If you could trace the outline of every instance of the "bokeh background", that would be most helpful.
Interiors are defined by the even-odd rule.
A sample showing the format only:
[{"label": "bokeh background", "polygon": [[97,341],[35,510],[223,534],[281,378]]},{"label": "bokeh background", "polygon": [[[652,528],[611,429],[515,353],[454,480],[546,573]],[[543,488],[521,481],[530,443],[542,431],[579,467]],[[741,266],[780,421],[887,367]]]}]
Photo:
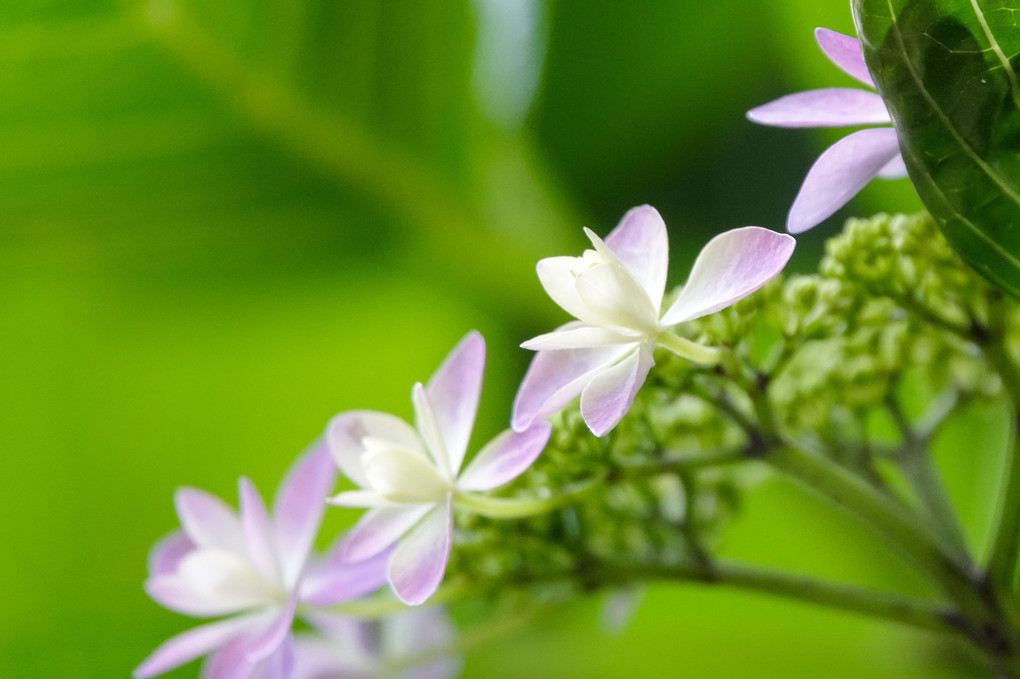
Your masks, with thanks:
[{"label": "bokeh background", "polygon": [[[149,545],[176,525],[170,497],[180,484],[205,488],[234,501],[237,476],[245,473],[269,493],[290,461],[341,409],[370,408],[410,416],[409,385],[426,378],[458,339],[475,327],[489,340],[489,368],[476,440],[483,441],[506,425],[512,395],[529,357],[515,345],[565,319],[536,282],[533,263],[542,256],[578,253],[585,243],[581,225],[605,234],[628,207],[647,202],[659,208],[671,229],[673,282],[680,283],[695,252],[716,232],[749,223],[782,229],[787,209],[810,162],[838,134],[757,128],[742,116],[747,109],[793,90],[853,83],[819,55],[810,32],[819,25],[853,33],[846,0],[635,0],[150,0],[6,0],[0,4],[0,677],[123,677],[161,641],[192,623],[149,602],[141,589]],[[767,597],[691,586],[653,586],[627,629],[611,635],[599,624],[601,598],[576,602],[467,657],[466,677],[814,677],[925,678],[981,676],[960,651],[930,635]],[[910,576],[880,545],[824,506],[775,479],[755,486],[722,547],[724,554],[884,587],[913,588]],[[942,462],[975,542],[981,541],[996,461],[945,456]],[[918,208],[910,186],[904,181],[870,186],[842,215]],[[811,270],[838,218],[803,236],[794,268]],[[336,509],[327,524],[333,532],[355,517]],[[995,412],[971,426],[993,428]],[[195,664],[171,676],[195,676]]]}]

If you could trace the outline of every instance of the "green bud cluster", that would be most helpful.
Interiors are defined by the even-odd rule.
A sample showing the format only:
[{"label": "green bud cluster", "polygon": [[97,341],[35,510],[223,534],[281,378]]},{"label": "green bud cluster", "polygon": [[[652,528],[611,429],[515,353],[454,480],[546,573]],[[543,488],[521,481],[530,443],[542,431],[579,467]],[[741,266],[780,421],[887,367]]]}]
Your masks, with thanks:
[{"label": "green bud cluster", "polygon": [[[997,332],[1016,357],[1020,339],[1020,305],[991,288],[957,258],[926,214],[851,220],[841,234],[830,240],[818,273],[774,281],[724,311],[678,326],[677,332],[690,340],[723,349],[723,359],[718,366],[700,366],[659,348],[655,365],[628,416],[604,439],[591,436],[574,403],[553,418],[554,430],[549,446],[531,469],[499,494],[508,497],[547,498],[584,489],[570,502],[541,516],[511,520],[492,519],[465,512],[457,514],[457,542],[447,577],[486,592],[501,592],[514,583],[527,587],[547,586],[562,594],[623,583],[618,576],[627,565],[708,563],[717,536],[739,508],[742,488],[760,476],[762,467],[740,463],[767,455],[778,441],[793,442],[867,476],[875,474],[875,457],[883,454],[874,422],[890,420],[889,412],[924,413],[927,403],[900,402],[905,387],[932,400],[949,393],[956,403],[997,396],[1002,383],[986,358],[984,343]],[[614,564],[613,579],[591,564]]]}]

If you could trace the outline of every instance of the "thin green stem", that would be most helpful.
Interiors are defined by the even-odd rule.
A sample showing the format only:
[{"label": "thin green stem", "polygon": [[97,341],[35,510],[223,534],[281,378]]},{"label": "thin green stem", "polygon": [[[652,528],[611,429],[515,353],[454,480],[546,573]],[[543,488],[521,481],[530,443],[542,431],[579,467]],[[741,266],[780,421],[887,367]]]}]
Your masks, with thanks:
[{"label": "thin green stem", "polygon": [[545,498],[506,498],[492,497],[469,492],[454,492],[454,501],[457,506],[489,518],[508,519],[525,518],[544,514],[574,503],[584,495],[604,482],[604,477],[597,477],[567,487],[564,492]]},{"label": "thin green stem", "polygon": [[704,365],[715,365],[720,361],[722,352],[719,348],[704,346],[677,335],[671,331],[666,330],[660,333],[657,338],[657,343],[682,357]]}]

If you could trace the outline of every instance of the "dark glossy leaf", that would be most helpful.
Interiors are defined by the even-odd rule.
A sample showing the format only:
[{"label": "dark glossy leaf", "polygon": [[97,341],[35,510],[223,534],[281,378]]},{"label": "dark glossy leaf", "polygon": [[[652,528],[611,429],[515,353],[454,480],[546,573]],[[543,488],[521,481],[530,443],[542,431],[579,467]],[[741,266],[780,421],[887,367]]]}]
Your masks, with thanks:
[{"label": "dark glossy leaf", "polygon": [[1020,2],[1013,0],[854,0],[854,13],[868,65],[893,118],[899,134],[900,144],[911,178],[925,204],[957,251],[981,274],[1014,296],[1020,296],[1020,90],[1015,70],[1020,64],[1020,32],[1015,24]]}]

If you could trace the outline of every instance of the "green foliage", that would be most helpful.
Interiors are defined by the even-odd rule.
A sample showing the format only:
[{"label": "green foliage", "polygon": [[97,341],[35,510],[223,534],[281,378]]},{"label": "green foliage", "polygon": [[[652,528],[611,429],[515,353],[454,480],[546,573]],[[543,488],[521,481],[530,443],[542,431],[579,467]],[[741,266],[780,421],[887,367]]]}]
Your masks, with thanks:
[{"label": "green foliage", "polygon": [[1020,295],[1020,232],[1015,227],[1020,217],[1020,89],[1015,70],[1020,52],[1016,18],[1020,4],[1014,0],[1000,1],[948,0],[854,0],[855,15],[868,66],[894,119],[911,179],[927,207],[954,248],[981,274],[1012,295]]}]

